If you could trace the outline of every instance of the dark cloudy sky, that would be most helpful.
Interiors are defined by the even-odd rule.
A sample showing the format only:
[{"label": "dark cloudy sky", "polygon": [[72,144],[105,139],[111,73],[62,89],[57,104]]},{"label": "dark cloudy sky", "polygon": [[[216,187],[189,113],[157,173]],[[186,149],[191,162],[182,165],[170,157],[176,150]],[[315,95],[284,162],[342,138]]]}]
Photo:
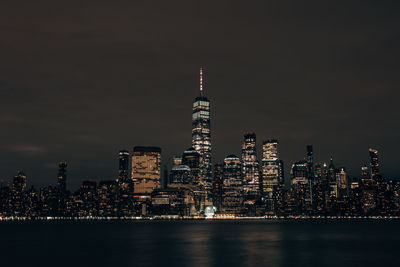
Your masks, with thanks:
[{"label": "dark cloudy sky", "polygon": [[287,169],[292,162],[303,158],[306,144],[313,144],[317,161],[327,160],[332,155],[337,166],[347,166],[352,175],[358,175],[360,165],[368,160],[368,149],[371,145],[380,151],[384,176],[400,177],[399,155],[400,117],[399,107],[400,31],[399,1],[267,1],[164,1],[139,0],[135,1],[4,1],[0,2],[0,179],[8,182],[18,169],[23,169],[28,176],[28,183],[37,185],[56,184],[57,161],[66,160],[69,164],[69,186],[76,187],[85,179],[114,179],[116,175],[118,150],[124,148],[131,150],[136,145],[162,146],[164,163],[191,145],[191,102],[198,93],[198,68],[205,67],[205,92],[212,102],[212,130],[214,163],[233,153],[239,155],[244,131],[255,130],[260,146],[263,139],[279,138],[281,146],[281,154]]}]

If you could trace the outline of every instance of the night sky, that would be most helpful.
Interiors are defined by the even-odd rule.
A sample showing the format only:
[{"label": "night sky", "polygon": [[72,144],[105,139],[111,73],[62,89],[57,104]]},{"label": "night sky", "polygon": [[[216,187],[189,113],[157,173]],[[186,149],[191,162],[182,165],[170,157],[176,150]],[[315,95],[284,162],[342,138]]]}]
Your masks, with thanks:
[{"label": "night sky", "polygon": [[75,189],[84,179],[107,180],[117,177],[118,151],[125,148],[131,150],[136,145],[160,146],[163,151],[163,163],[169,163],[172,155],[180,155],[191,143],[191,104],[198,93],[199,67],[205,68],[205,94],[211,99],[213,163],[221,162],[225,156],[232,153],[239,156],[244,131],[256,131],[259,151],[263,139],[278,138],[287,176],[290,164],[303,158],[307,144],[314,144],[315,161],[329,161],[331,154],[337,167],[346,166],[352,176],[359,175],[360,164],[368,162],[368,147],[379,149],[383,176],[400,177],[399,155],[400,147],[399,77],[400,65],[400,1],[394,1],[298,1],[152,1],[148,0],[132,1],[4,1],[0,2],[0,179],[8,183],[17,170],[22,169],[28,176],[28,183],[40,186],[56,183],[57,163],[63,160],[68,162],[68,185]]}]

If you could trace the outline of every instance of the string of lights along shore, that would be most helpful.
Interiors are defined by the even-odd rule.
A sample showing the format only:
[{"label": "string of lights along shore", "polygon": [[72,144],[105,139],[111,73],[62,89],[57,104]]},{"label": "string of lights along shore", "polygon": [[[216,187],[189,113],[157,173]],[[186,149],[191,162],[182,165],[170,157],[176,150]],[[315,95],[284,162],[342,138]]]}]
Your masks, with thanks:
[{"label": "string of lights along shore", "polygon": [[[67,187],[67,173],[68,165],[66,161],[60,162],[55,184],[37,189],[33,187],[27,188],[26,183],[28,176],[22,171],[18,171],[10,184],[0,186],[0,218],[110,218],[153,218],[157,217],[196,218],[285,217],[297,216],[348,217],[400,216],[400,183],[383,177],[380,172],[379,152],[372,148],[366,149],[366,159],[369,152],[369,164],[362,165],[358,176],[350,178],[344,166],[336,166],[333,159],[326,161],[316,161],[312,145],[305,145],[305,156],[290,165],[290,176],[286,178],[284,174],[284,163],[279,154],[280,143],[277,138],[265,137],[258,148],[256,132],[245,132],[240,155],[227,154],[223,162],[212,162],[212,154],[210,101],[206,96],[204,84],[204,70],[200,67],[199,94],[192,103],[192,120],[191,145],[180,155],[175,155],[169,163],[162,162],[162,151],[160,147],[152,146],[135,146],[132,151],[124,149],[119,152],[118,172],[115,179],[106,181],[84,181],[78,190],[72,193]],[[257,158],[257,148],[261,149],[262,159]]]}]

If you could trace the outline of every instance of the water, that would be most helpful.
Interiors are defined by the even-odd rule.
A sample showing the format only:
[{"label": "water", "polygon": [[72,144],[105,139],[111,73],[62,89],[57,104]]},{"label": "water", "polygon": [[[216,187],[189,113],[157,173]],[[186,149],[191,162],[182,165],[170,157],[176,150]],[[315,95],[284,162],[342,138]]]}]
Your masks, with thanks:
[{"label": "water", "polygon": [[400,242],[400,221],[375,220],[333,221],[308,220],[303,221],[128,221],[50,222],[0,222],[0,240],[1,266],[179,266],[364,266],[400,266],[399,250]]}]

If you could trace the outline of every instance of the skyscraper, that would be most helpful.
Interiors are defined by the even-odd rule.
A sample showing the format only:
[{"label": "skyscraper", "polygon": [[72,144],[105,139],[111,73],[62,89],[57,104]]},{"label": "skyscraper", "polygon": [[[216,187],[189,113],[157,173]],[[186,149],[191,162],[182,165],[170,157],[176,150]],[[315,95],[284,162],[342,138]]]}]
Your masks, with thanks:
[{"label": "skyscraper", "polygon": [[307,185],[309,181],[308,166],[308,165],[307,161],[299,161],[292,164],[291,173],[291,184],[303,184]]},{"label": "skyscraper", "polygon": [[340,189],[343,189],[344,190],[348,188],[348,179],[345,167],[341,167],[339,173],[339,177],[340,177],[339,181],[339,185]]},{"label": "skyscraper", "polygon": [[190,167],[186,165],[176,165],[172,167],[172,168],[170,176],[170,183],[177,184],[189,184],[192,182],[192,178],[191,171]]},{"label": "skyscraper", "polygon": [[291,185],[292,197],[296,203],[294,209],[295,213],[300,214],[304,214],[308,212],[312,209],[312,200],[311,185],[309,182],[309,170],[307,161],[299,161],[292,164],[291,173],[292,177],[291,178]]},{"label": "skyscraper", "polygon": [[25,208],[24,205],[24,197],[26,186],[26,176],[22,171],[18,171],[17,175],[13,177],[12,196],[12,207],[13,211],[16,215],[23,214]]},{"label": "skyscraper", "polygon": [[182,163],[183,165],[187,165],[190,169],[190,179],[191,179],[190,183],[197,185],[199,184],[200,156],[199,152],[197,151],[192,147],[191,147],[184,151],[184,152],[182,156]]},{"label": "skyscraper", "polygon": [[278,148],[279,144],[278,140],[274,139],[269,139],[271,140],[264,141],[262,147],[262,154],[263,156],[261,164],[262,195],[266,206],[266,212],[271,214],[275,212],[276,206],[275,204],[276,200],[276,193],[279,185],[283,183],[283,162],[279,158],[279,153]]},{"label": "skyscraper", "polygon": [[149,194],[155,189],[161,187],[161,149],[158,147],[152,147],[136,146],[133,151],[132,158],[132,178],[134,185],[134,193],[141,194]]},{"label": "skyscraper", "polygon": [[328,167],[328,171],[329,189],[329,193],[330,197],[334,197],[337,198],[338,196],[338,185],[337,177],[338,170],[335,168],[332,157],[330,160],[330,162]]},{"label": "skyscraper", "polygon": [[229,155],[224,159],[223,172],[223,201],[222,205],[225,212],[235,213],[239,212],[242,206],[243,202],[243,183],[241,167],[241,161],[237,156],[233,155]]},{"label": "skyscraper", "polygon": [[118,178],[118,182],[121,183],[126,183],[130,180],[129,173],[129,151],[125,150],[120,150],[119,153],[119,161]]},{"label": "skyscraper", "polygon": [[58,175],[57,180],[58,178],[58,184],[57,182],[60,192],[65,193],[66,191],[66,182],[67,178],[66,171],[67,173],[66,167],[67,169],[67,163],[65,162],[60,162],[59,165],[58,171]]},{"label": "skyscraper", "polygon": [[366,164],[362,166],[361,167],[361,180],[364,185],[372,185],[372,179],[370,173],[370,169],[368,165]]},{"label": "skyscraper", "polygon": [[260,181],[259,164],[257,160],[256,147],[256,134],[253,132],[249,132],[244,134],[244,142],[242,146],[242,164],[243,180],[244,184],[243,186],[245,194],[252,199],[255,199],[260,193]]},{"label": "skyscraper", "polygon": [[204,96],[203,89],[203,71],[200,67],[200,96],[196,97],[193,103],[192,112],[192,146],[195,150],[199,152],[200,156],[200,167],[199,180],[200,184],[206,186],[208,180],[211,181],[212,174],[211,172],[212,168],[211,153],[212,155],[211,144],[210,119],[210,101]]},{"label": "skyscraper", "polygon": [[279,143],[277,139],[272,139],[263,142],[262,149],[262,155],[263,155],[261,167],[262,183],[263,194],[265,195],[268,191],[272,191],[272,187],[284,182],[283,179],[283,162],[279,158],[279,154],[278,149]]},{"label": "skyscraper", "polygon": [[17,175],[13,177],[13,185],[12,189],[13,193],[20,194],[26,189],[26,176],[23,171],[18,171]]},{"label": "skyscraper", "polygon": [[222,164],[215,164],[213,169],[214,173],[213,180],[213,192],[212,190],[213,196],[213,203],[219,212],[220,211],[222,206],[223,192],[223,177],[224,165]]},{"label": "skyscraper", "polygon": [[313,146],[311,145],[307,145],[307,158],[308,170],[309,178],[313,180],[314,180],[315,173],[314,172],[314,161]]},{"label": "skyscraper", "polygon": [[379,167],[380,167],[378,159],[378,150],[371,148],[369,148],[370,162],[370,169],[371,179],[376,182],[380,175],[380,172]]},{"label": "skyscraper", "polygon": [[314,177],[315,177],[317,181],[315,182],[322,183],[322,182],[326,183],[327,175],[327,164],[324,162],[317,162],[314,167]]}]

